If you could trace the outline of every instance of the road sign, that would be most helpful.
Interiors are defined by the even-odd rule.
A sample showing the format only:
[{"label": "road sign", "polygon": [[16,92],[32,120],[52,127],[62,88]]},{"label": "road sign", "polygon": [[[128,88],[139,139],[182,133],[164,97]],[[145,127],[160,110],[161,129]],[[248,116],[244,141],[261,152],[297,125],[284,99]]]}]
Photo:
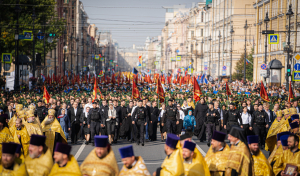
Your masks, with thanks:
[{"label": "road sign", "polygon": [[269,44],[278,44],[279,42],[279,34],[269,34],[268,36],[269,40]]},{"label": "road sign", "polygon": [[299,71],[300,71],[300,64],[298,63],[297,62],[294,66],[294,70]]},{"label": "road sign", "polygon": [[24,40],[25,38],[25,36],[23,35],[19,35],[18,38],[20,40]]},{"label": "road sign", "polygon": [[292,77],[292,81],[300,81],[300,71],[293,71]]},{"label": "road sign", "polygon": [[179,50],[177,48],[176,52],[179,53]]},{"label": "road sign", "polygon": [[181,56],[176,56],[176,61],[181,61]]},{"label": "road sign", "polygon": [[293,57],[296,61],[300,61],[300,54],[298,53],[296,53]]},{"label": "road sign", "polygon": [[261,67],[262,70],[266,70],[267,68],[266,64],[262,64]]},{"label": "road sign", "polygon": [[222,67],[224,71],[225,71],[227,67],[225,66]]},{"label": "road sign", "polygon": [[25,38],[24,39],[24,40],[31,41],[33,40],[33,36],[32,31],[23,31],[23,34]]},{"label": "road sign", "polygon": [[11,63],[12,61],[12,54],[10,53],[2,53],[2,60],[1,58],[2,62],[7,63]]},{"label": "road sign", "polygon": [[53,37],[48,37],[47,41],[49,42],[47,43],[52,43],[53,41]]},{"label": "road sign", "polygon": [[265,77],[267,77],[267,70],[261,70],[260,72],[260,76]]},{"label": "road sign", "polygon": [[209,68],[205,67],[204,66],[204,70],[207,70]]},{"label": "road sign", "polygon": [[38,32],[37,37],[37,38],[41,40],[44,39],[44,34],[42,32]]},{"label": "road sign", "polygon": [[225,69],[222,73],[222,76],[226,76],[226,72]]},{"label": "road sign", "polygon": [[158,65],[158,61],[155,61],[154,64],[157,65]]}]

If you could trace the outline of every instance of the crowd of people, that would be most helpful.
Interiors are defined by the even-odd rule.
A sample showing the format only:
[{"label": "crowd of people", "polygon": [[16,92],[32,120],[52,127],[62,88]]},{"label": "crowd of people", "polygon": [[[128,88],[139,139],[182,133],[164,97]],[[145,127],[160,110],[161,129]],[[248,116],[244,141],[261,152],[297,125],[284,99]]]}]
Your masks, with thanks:
[{"label": "crowd of people", "polygon": [[[222,82],[216,83],[200,84],[201,95],[199,101],[195,101],[195,91],[192,84],[163,84],[164,93],[163,97],[157,90],[158,84],[138,83],[139,98],[133,98],[132,84],[93,84],[70,85],[62,86],[54,84],[46,86],[36,86],[33,90],[24,92],[1,91],[0,111],[1,161],[0,173],[19,175],[144,175],[150,175],[144,162],[142,156],[135,156],[132,145],[120,148],[119,151],[124,165],[120,171],[112,148],[119,140],[124,140],[144,146],[149,142],[158,140],[165,143],[164,149],[167,156],[161,166],[152,175],[285,175],[300,175],[299,124],[298,90],[288,91],[283,87],[271,86],[265,87],[261,84],[235,81],[231,83]],[[77,144],[79,140],[83,140],[86,146],[90,144],[95,147],[79,167],[75,158],[70,154],[71,146]],[[209,147],[207,154],[203,158],[192,139],[207,143]],[[269,156],[268,160],[261,150],[269,151]],[[50,95],[45,102],[45,92]],[[262,98],[261,89],[266,92]],[[97,94],[96,86],[101,90]]]}]

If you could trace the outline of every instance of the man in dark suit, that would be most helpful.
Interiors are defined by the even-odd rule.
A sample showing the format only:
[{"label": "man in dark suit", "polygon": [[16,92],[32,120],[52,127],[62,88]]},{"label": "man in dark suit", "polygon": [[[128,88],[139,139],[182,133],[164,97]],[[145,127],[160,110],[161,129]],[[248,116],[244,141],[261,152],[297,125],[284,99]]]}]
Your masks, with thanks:
[{"label": "man in dark suit", "polygon": [[293,103],[292,107],[296,108],[298,114],[299,112],[300,114],[300,109],[298,105],[298,101],[299,100],[295,99],[291,101],[293,101]]},{"label": "man in dark suit", "polygon": [[74,101],[72,109],[71,107],[70,109],[70,113],[71,127],[71,140],[72,144],[76,144],[77,142],[77,137],[80,130],[81,123],[80,122],[80,118],[83,112],[82,109],[81,110],[78,106],[78,104],[79,103],[75,102]]},{"label": "man in dark suit", "polygon": [[159,112],[159,110],[157,106],[157,102],[155,101],[152,102],[152,107],[150,107],[150,112],[149,129],[148,127],[149,131],[149,139],[152,141],[156,141],[157,139],[157,127]]},{"label": "man in dark suit", "polygon": [[8,110],[4,113],[7,114],[8,118],[9,121],[12,117],[13,117],[15,113],[10,105],[8,106]]},{"label": "man in dark suit", "polygon": [[268,115],[268,120],[267,124],[269,125],[266,131],[267,131],[268,134],[268,131],[272,124],[275,119],[273,115],[273,111],[269,109],[269,102],[268,104],[267,102],[263,104],[264,109],[265,111]]}]

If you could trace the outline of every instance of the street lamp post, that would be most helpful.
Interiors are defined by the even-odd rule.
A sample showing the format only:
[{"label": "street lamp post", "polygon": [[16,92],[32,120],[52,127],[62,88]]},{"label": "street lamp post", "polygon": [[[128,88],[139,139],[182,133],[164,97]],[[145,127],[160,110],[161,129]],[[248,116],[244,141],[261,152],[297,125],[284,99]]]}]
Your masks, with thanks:
[{"label": "street lamp post", "polygon": [[220,76],[221,78],[220,73],[220,51],[221,53],[220,48],[220,41],[221,37],[220,32],[219,30],[219,36],[218,34],[219,42],[219,49],[218,56],[219,54],[218,63],[218,81],[220,84]]},{"label": "street lamp post", "polygon": [[210,41],[210,50],[209,55],[210,53],[209,58],[209,70],[210,74],[212,74],[211,69],[212,68],[211,65],[211,54],[212,56],[211,51],[211,43],[212,39],[210,35],[208,40]]},{"label": "street lamp post", "polygon": [[[287,30],[288,34],[288,39],[287,46],[288,44],[287,57],[287,68],[290,69],[291,67],[289,62],[290,58],[290,34],[291,32],[290,25],[291,27],[290,22],[291,16],[295,13],[293,13],[291,5],[289,5],[289,9],[287,13],[285,14],[289,17],[289,21],[288,32]],[[289,76],[291,75],[286,75],[286,89],[289,90]]]},{"label": "street lamp post", "polygon": [[196,40],[196,52],[195,63],[195,67],[194,72],[197,71],[197,65],[198,67],[197,62],[197,56],[198,52],[197,54],[197,48],[198,44]]},{"label": "street lamp post", "polygon": [[73,43],[73,33],[71,33],[71,75],[73,72],[73,61],[72,57]]},{"label": "street lamp post", "polygon": [[66,67],[65,63],[65,59],[66,47],[66,42],[64,42],[63,53],[64,53],[63,62],[63,73],[64,71],[63,75],[65,76]]},{"label": "street lamp post", "polygon": [[[15,36],[16,42],[16,50],[15,54],[16,52],[15,59],[15,71],[16,69],[15,79],[14,90],[19,90],[20,86],[19,88],[19,60],[18,53],[19,41],[17,37],[18,36]],[[17,0],[17,5],[15,7],[15,11],[17,15],[17,18],[16,31],[15,35],[19,35],[19,13],[21,12],[21,8],[19,4],[19,0]]]},{"label": "street lamp post", "polygon": [[246,83],[246,53],[247,55],[246,50],[247,34],[247,29],[249,26],[247,24],[247,19],[244,27],[245,31],[245,47],[244,62],[244,83]]},{"label": "street lamp post", "polygon": [[34,33],[35,23],[34,22],[36,18],[35,12],[35,8],[33,8],[33,13],[31,17],[32,17],[33,23],[33,31],[32,35],[33,41],[33,54],[32,52],[33,57],[32,55],[33,59],[32,58],[33,61],[33,77],[35,77],[36,64],[35,57],[35,38]]},{"label": "street lamp post", "polygon": [[76,74],[80,73],[78,71],[78,64],[79,58],[78,60],[79,54],[79,38],[76,38],[77,48],[77,56],[76,60],[77,58],[76,64],[77,62],[76,73]]},{"label": "street lamp post", "polygon": [[233,26],[231,26],[230,35],[231,33],[231,43],[230,58],[230,82],[232,82],[232,54],[233,50],[232,52],[233,46],[232,48],[233,42],[233,38],[232,38],[234,33]]},{"label": "street lamp post", "polygon": [[[202,37],[201,46],[201,55],[202,61],[202,65],[204,65],[204,62],[203,64],[204,60],[204,55],[203,48],[204,42]],[[203,70],[205,69],[202,69],[202,72],[205,72]]]},{"label": "street lamp post", "polygon": [[[268,35],[265,35],[265,54],[264,63],[267,64],[267,48],[268,44],[267,46]],[[267,32],[268,23],[270,20],[268,16],[268,12],[267,11],[264,21],[266,26],[266,30]],[[266,81],[266,77],[264,77],[264,83]]]}]

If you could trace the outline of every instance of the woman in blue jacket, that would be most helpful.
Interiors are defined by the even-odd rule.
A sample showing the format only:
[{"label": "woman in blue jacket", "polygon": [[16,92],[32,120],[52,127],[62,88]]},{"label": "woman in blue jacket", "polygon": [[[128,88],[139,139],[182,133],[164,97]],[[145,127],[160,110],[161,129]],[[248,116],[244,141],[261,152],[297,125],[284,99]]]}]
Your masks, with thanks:
[{"label": "woman in blue jacket", "polygon": [[58,116],[58,120],[62,128],[62,129],[64,132],[66,139],[68,139],[70,128],[71,126],[69,117],[66,112],[66,109],[61,109],[61,114],[62,115]]},{"label": "woman in blue jacket", "polygon": [[186,133],[191,134],[189,135],[193,135],[194,128],[196,127],[196,122],[195,118],[192,114],[192,110],[189,110],[188,113],[189,114],[184,117],[183,126],[186,131]]}]

